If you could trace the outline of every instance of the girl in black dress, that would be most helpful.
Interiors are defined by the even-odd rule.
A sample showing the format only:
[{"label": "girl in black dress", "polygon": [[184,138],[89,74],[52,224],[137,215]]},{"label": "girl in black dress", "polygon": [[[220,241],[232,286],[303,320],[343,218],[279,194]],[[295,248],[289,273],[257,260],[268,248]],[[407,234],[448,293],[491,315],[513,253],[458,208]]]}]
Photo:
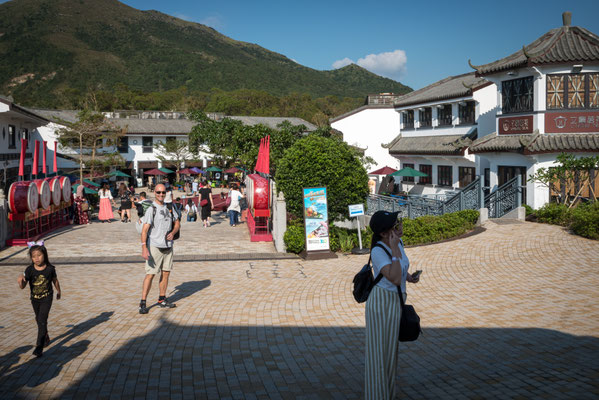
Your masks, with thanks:
[{"label": "girl in black dress", "polygon": [[213,207],[212,191],[210,187],[207,182],[208,181],[203,181],[201,185],[200,194],[200,201],[199,203],[201,207],[201,218],[205,228],[210,226],[209,218],[211,215],[211,211]]},{"label": "girl in black dress", "polygon": [[120,183],[119,192],[118,194],[121,201],[121,222],[131,222],[131,213],[132,203],[131,199],[132,195],[130,190],[126,186],[124,183]]}]

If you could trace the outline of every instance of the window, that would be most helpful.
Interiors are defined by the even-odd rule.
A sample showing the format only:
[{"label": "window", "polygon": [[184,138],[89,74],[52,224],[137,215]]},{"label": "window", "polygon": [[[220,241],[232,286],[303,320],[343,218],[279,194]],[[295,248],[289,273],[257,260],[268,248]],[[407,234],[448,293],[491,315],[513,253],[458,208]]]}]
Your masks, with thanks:
[{"label": "window", "polygon": [[452,186],[452,166],[438,166],[438,185],[443,186]]},{"label": "window", "polygon": [[527,78],[522,78],[504,81],[502,83],[502,111],[504,114],[526,112],[533,111],[534,85],[534,81],[533,77],[525,77]]},{"label": "window", "polygon": [[[405,176],[403,177],[402,178],[402,182],[414,182],[414,177]],[[404,168],[408,167],[414,169],[414,164],[404,163],[402,166],[402,168]]]},{"label": "window", "polygon": [[452,104],[448,104],[438,109],[438,122],[440,126],[445,126],[452,125]]},{"label": "window", "polygon": [[420,172],[426,173],[429,176],[425,177],[420,177],[419,179],[419,183],[422,184],[431,184],[432,182],[432,165],[420,164],[419,167]]},{"label": "window", "polygon": [[466,186],[475,180],[475,168],[473,167],[459,167],[459,187],[462,188]]},{"label": "window", "polygon": [[118,138],[118,144],[117,149],[119,153],[128,153],[128,137],[126,136],[122,136]]},{"label": "window", "polygon": [[25,139],[26,148],[29,148],[30,142],[29,138],[29,133],[28,129],[24,128],[22,128],[21,135],[22,139]]},{"label": "window", "polygon": [[9,144],[8,148],[11,149],[15,149],[16,147],[16,134],[15,127],[14,125],[10,125],[8,126],[9,140]]},{"label": "window", "polygon": [[599,74],[595,73],[589,74],[569,74],[547,75],[546,104],[547,109],[594,109],[599,108]]},{"label": "window", "polygon": [[419,119],[420,127],[428,127],[432,126],[432,108],[429,107],[419,111]]},{"label": "window", "polygon": [[176,137],[167,137],[166,139],[166,143],[168,144],[176,142]]},{"label": "window", "polygon": [[413,129],[414,127],[414,110],[407,110],[402,113],[403,125],[403,129]]},{"label": "window", "polygon": [[475,101],[469,101],[462,104],[460,104],[458,112],[459,114],[459,124],[475,124]]},{"label": "window", "polygon": [[153,151],[153,137],[149,136],[146,136],[142,137],[142,149],[143,153],[152,153]]}]

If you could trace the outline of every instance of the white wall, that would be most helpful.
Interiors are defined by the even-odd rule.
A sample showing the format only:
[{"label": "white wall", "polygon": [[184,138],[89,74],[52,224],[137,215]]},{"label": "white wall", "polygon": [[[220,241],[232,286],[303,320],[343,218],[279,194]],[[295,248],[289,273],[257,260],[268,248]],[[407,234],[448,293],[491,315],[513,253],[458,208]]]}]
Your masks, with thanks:
[{"label": "white wall", "polygon": [[397,159],[389,154],[387,149],[382,147],[381,144],[386,144],[392,141],[399,133],[400,115],[392,107],[388,108],[367,108],[331,123],[332,128],[342,131],[344,140],[346,143],[362,148],[366,148],[365,155],[373,158],[376,162],[376,166],[371,166],[368,170],[372,170],[387,166],[397,169],[399,168],[399,163]]}]

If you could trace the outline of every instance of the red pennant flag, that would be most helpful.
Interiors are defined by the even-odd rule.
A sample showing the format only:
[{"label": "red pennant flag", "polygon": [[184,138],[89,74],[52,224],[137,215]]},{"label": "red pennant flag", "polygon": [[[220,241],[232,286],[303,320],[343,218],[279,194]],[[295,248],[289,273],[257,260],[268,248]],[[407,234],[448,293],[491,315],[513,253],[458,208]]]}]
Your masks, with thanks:
[{"label": "red pennant flag", "polygon": [[42,168],[42,172],[45,176],[47,173],[47,166],[46,155],[46,151],[47,141],[42,141],[43,147],[42,159],[43,163]]},{"label": "red pennant flag", "polygon": [[32,174],[37,177],[38,172],[39,156],[39,140],[35,140],[34,154],[33,159],[33,170]]},{"label": "red pennant flag", "polygon": [[54,148],[53,165],[54,171],[57,175],[58,168],[57,170],[57,143],[55,140],[54,144]]},{"label": "red pennant flag", "polygon": [[20,157],[19,170],[18,174],[20,178],[24,178],[24,166],[27,143],[27,141],[26,140],[22,138],[21,141],[21,148]]}]

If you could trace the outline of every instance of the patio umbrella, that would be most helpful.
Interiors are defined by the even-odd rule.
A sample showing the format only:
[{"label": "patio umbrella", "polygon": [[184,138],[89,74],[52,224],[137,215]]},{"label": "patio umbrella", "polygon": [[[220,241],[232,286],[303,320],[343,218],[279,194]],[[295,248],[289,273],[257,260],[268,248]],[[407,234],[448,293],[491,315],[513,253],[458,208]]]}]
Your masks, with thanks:
[{"label": "patio umbrella", "polygon": [[167,174],[174,173],[175,171],[169,169],[164,167],[160,168],[159,169],[159,170]]},{"label": "patio umbrella", "polygon": [[111,172],[107,175],[109,176],[122,177],[126,177],[130,178],[131,176],[123,172],[116,170]]},{"label": "patio umbrella", "polygon": [[214,166],[212,166],[208,168],[207,167],[206,171],[211,172],[222,172],[222,169],[218,167]]},{"label": "patio umbrella", "polygon": [[410,167],[406,167],[390,174],[390,176],[395,176],[414,177],[428,177],[428,174],[418,171]]},{"label": "patio umbrella", "polygon": [[241,171],[241,170],[235,167],[231,167],[233,168],[230,168],[224,171],[225,173],[229,174],[233,174]]},{"label": "patio umbrella", "polygon": [[193,167],[189,169],[199,174],[201,174],[205,172],[205,171],[202,170],[196,167]]},{"label": "patio umbrella", "polygon": [[[99,193],[97,191],[87,187],[84,187],[84,192],[87,194],[95,194]],[[73,193],[76,193],[77,189],[78,188],[80,184],[76,184],[72,186],[72,189]]]},{"label": "patio umbrella", "polygon": [[179,171],[180,174],[194,175],[199,174],[193,170],[194,169],[184,168]]},{"label": "patio umbrella", "polygon": [[397,171],[396,169],[386,166],[383,167],[378,169],[367,174],[372,175],[388,175],[393,173]]},{"label": "patio umbrella", "polygon": [[101,185],[92,181],[89,179],[84,179],[83,182],[95,187],[100,187]]},{"label": "patio umbrella", "polygon": [[168,174],[158,169],[155,168],[144,172],[144,174],[149,175],[160,175],[165,176]]}]

